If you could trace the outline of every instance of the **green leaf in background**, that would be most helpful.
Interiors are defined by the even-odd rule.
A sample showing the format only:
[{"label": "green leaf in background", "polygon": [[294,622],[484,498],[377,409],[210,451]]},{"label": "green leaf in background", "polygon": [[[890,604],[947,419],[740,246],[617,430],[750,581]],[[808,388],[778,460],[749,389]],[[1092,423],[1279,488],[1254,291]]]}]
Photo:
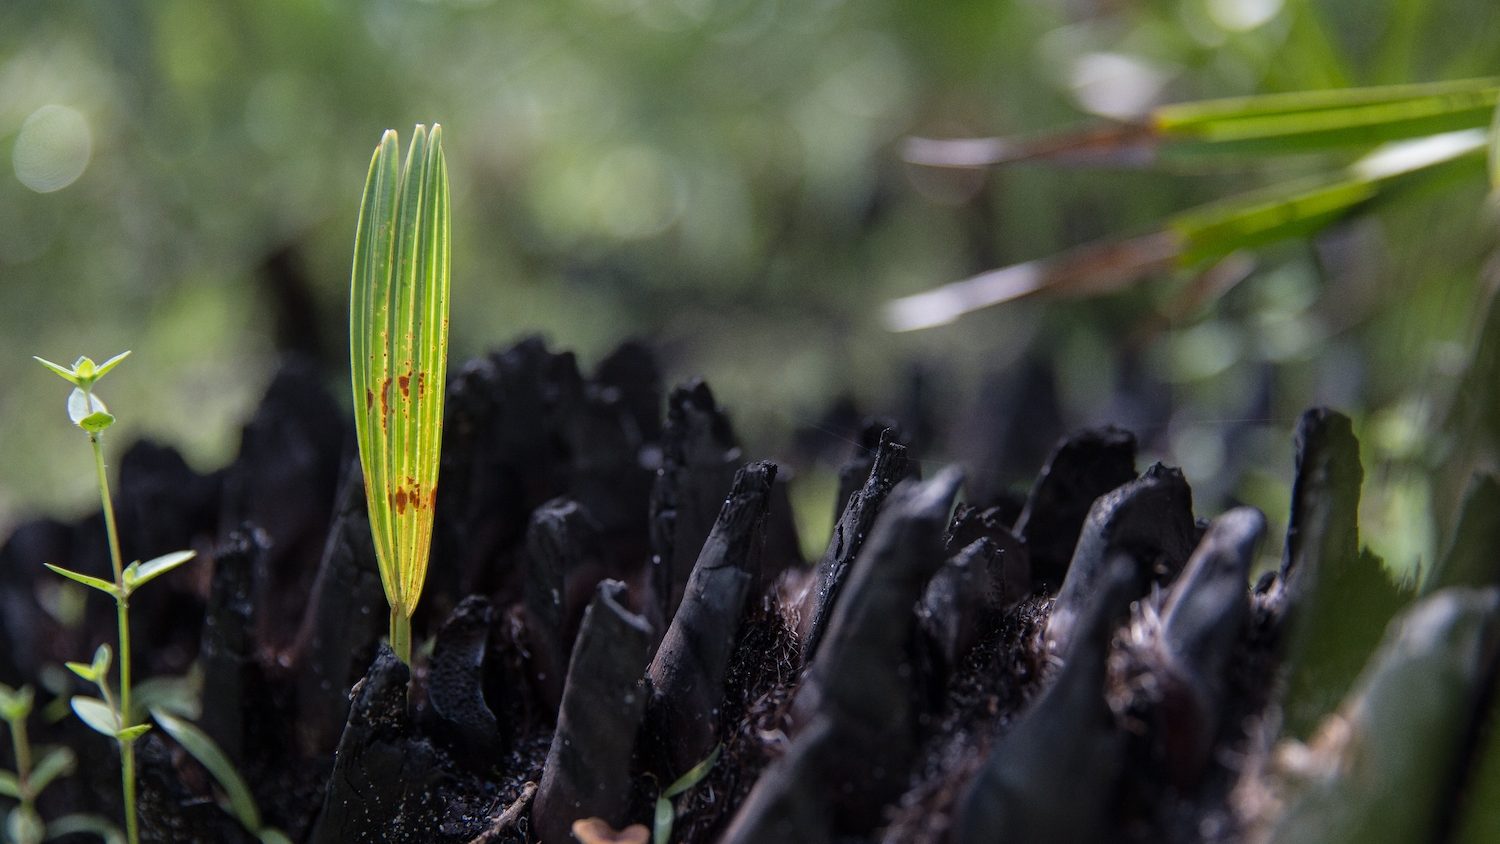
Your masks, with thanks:
[{"label": "green leaf in background", "polygon": [[1487,133],[1476,128],[1387,145],[1354,162],[1334,176],[1278,185],[1182,212],[1166,220],[1165,230],[1126,240],[1106,240],[1085,245],[1056,256],[1012,265],[888,302],[884,310],[885,323],[891,331],[908,331],[943,325],[973,311],[1036,294],[1097,295],[1181,268],[1200,267],[1245,250],[1315,233],[1330,224],[1402,194],[1483,175]]},{"label": "green leaf in background", "polygon": [[8,771],[0,770],[0,795],[14,799],[19,799],[20,795],[20,790],[18,778],[14,772]]},{"label": "green leaf in background", "polygon": [[903,157],[912,163],[943,167],[981,167],[1041,159],[1072,164],[1141,167],[1163,159],[1221,156],[1267,157],[1376,147],[1380,144],[1486,127],[1500,102],[1500,77],[1411,85],[1335,89],[1198,101],[1157,107],[1142,123],[1107,124],[1025,137],[962,138],[956,139],[911,138],[905,143]]},{"label": "green leaf in background", "polygon": [[209,772],[227,796],[230,811],[249,832],[256,833],[261,832],[261,822],[258,808],[248,787],[230,760],[208,736],[195,726],[160,709],[154,709],[151,714],[158,724]]},{"label": "green leaf in background", "polygon": [[1292,154],[1342,147],[1372,147],[1378,144],[1486,126],[1500,99],[1500,78],[1486,78],[1422,84],[1325,90],[1214,100],[1159,107],[1151,114],[1151,127],[1167,144],[1163,151],[1185,154],[1216,153]]},{"label": "green leaf in background", "polygon": [[45,826],[42,820],[30,806],[24,804],[14,808],[9,814],[6,821],[6,829],[9,839],[17,844],[36,844],[42,840],[45,833]]},{"label": "green leaf in background", "polygon": [[60,838],[66,835],[79,834],[89,834],[99,836],[105,844],[124,844],[125,836],[114,824],[97,815],[76,813],[56,818],[46,825],[52,838]]},{"label": "green leaf in background", "polygon": [[118,738],[119,723],[115,713],[103,700],[85,696],[73,696],[71,700],[71,706],[79,718],[88,726],[95,731],[111,738]]},{"label": "green leaf in background", "polygon": [[193,720],[201,716],[202,673],[196,662],[186,675],[152,677],[134,686],[132,700],[132,720],[141,720],[152,711],[161,710],[184,719]]},{"label": "green leaf in background", "polygon": [[1491,122],[1489,148],[1489,168],[1492,190],[1500,191],[1500,105],[1497,105]]},{"label": "green leaf in background", "polygon": [[1376,200],[1387,198],[1395,190],[1476,174],[1482,168],[1485,137],[1482,131],[1471,130],[1434,136],[1384,147],[1346,168],[1337,179],[1313,185],[1284,185],[1181,213],[1170,219],[1167,227],[1182,239],[1181,264],[1190,265],[1215,260],[1233,252],[1299,236],[1306,236]]},{"label": "green leaf in background", "polygon": [[73,771],[76,761],[75,755],[68,747],[51,747],[43,753],[30,774],[29,783],[35,793],[40,793],[54,780]]},{"label": "green leaf in background", "polygon": [[34,699],[32,687],[28,686],[23,686],[18,689],[13,689],[0,683],[0,719],[7,721],[18,721],[27,717],[31,711]]}]

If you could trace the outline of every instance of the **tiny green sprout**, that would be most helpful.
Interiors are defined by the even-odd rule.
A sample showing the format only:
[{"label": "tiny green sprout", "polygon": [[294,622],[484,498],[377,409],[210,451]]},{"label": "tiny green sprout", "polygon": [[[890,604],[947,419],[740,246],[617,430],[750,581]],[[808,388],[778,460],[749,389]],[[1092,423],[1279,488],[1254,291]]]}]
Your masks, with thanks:
[{"label": "tiny green sprout", "polygon": [[34,701],[33,690],[27,685],[15,690],[0,683],[0,717],[9,727],[16,771],[0,771],[0,795],[16,800],[18,805],[5,816],[4,828],[9,840],[18,844],[36,844],[57,833],[42,819],[35,806],[36,799],[49,784],[74,770],[76,759],[68,748],[57,747],[44,750],[33,764],[33,751],[28,738],[26,722],[32,711]]},{"label": "tiny green sprout", "polygon": [[[47,563],[43,564],[55,573],[113,597],[117,611],[119,680],[117,696],[110,688],[109,673],[114,651],[102,644],[89,664],[69,662],[67,668],[84,680],[98,687],[101,697],[73,696],[70,702],[74,713],[90,728],[117,741],[120,752],[126,839],[133,844],[139,839],[135,800],[134,743],[151,728],[149,724],[139,723],[132,701],[131,652],[128,609],[130,597],[139,587],[184,564],[194,556],[194,551],[176,551],[142,562],[123,563],[100,437],[116,420],[94,390],[96,384],[131,353],[126,351],[98,364],[88,357],[79,357],[70,368],[36,357],[37,362],[74,386],[67,403],[68,419],[88,435],[95,463],[97,485],[104,516],[113,576],[110,581]],[[81,819],[78,823],[93,824],[93,819]]]},{"label": "tiny green sprout", "polygon": [[654,816],[652,844],[668,844],[675,824],[676,811],[671,799],[694,788],[706,777],[716,763],[722,750],[722,744],[715,746],[709,755],[663,790],[656,801]]},{"label": "tiny green sprout", "polygon": [[390,644],[403,663],[411,661],[410,620],[421,594],[429,559],[440,455],[449,322],[450,258],[449,188],[440,125],[434,124],[430,131],[418,124],[402,167],[398,135],[388,129],[374,153],[365,186],[355,240],[351,286],[350,350],[356,430],[377,563],[390,609]]}]

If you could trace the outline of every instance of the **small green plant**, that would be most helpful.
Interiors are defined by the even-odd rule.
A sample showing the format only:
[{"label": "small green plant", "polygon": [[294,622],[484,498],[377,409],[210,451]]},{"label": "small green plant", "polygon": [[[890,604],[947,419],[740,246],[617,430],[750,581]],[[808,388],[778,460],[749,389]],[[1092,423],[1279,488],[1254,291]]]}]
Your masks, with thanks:
[{"label": "small green plant", "polygon": [[0,771],[0,796],[15,799],[19,804],[6,815],[4,825],[5,835],[16,844],[37,844],[45,839],[48,828],[35,809],[35,800],[50,783],[74,770],[75,758],[71,751],[63,747],[47,749],[34,764],[26,726],[33,704],[33,691],[28,685],[15,690],[0,683],[0,717],[9,727],[16,771]]},{"label": "small green plant", "polygon": [[35,359],[74,386],[67,403],[70,420],[87,434],[93,453],[114,578],[111,582],[46,563],[47,567],[58,574],[111,596],[116,602],[119,655],[118,695],[112,693],[108,682],[113,653],[107,644],[99,647],[90,663],[67,663],[68,669],[100,689],[100,697],[74,696],[70,702],[75,713],[89,727],[116,740],[120,748],[126,835],[131,844],[139,840],[135,801],[134,742],[150,729],[149,724],[141,724],[132,705],[131,656],[128,602],[135,589],[192,559],[194,551],[177,551],[143,562],[138,560],[127,566],[123,564],[101,442],[101,434],[116,422],[94,391],[94,385],[129,355],[128,350],[98,365],[86,357],[80,357],[70,369],[40,358]]},{"label": "small green plant", "polygon": [[722,745],[717,745],[706,757],[662,791],[655,805],[652,844],[669,844],[676,819],[676,811],[672,799],[696,787],[708,774],[716,763],[722,750]]},{"label": "small green plant", "polygon": [[373,156],[362,200],[353,258],[350,337],[352,382],[358,443],[377,562],[390,609],[390,645],[403,662],[411,662],[410,620],[421,594],[429,558],[440,451],[448,338],[450,229],[448,181],[439,124],[416,127],[403,168],[397,133],[387,130]]}]

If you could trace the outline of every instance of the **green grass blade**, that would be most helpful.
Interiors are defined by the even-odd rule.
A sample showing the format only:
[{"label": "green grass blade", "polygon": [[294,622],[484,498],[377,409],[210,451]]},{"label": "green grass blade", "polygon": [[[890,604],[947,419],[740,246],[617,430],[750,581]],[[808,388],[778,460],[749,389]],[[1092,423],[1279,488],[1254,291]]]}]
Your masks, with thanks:
[{"label": "green grass blade", "polygon": [[231,761],[206,733],[190,723],[158,709],[152,711],[153,717],[164,730],[212,775],[226,795],[232,812],[244,827],[253,834],[261,829],[261,818],[252,794]]},{"label": "green grass blade", "polygon": [[1500,101],[1500,79],[1489,78],[1414,85],[1388,86],[1267,95],[1171,105],[1153,111],[1152,127],[1165,143],[1164,152],[1173,154],[1222,153],[1284,154],[1363,146],[1485,126]]},{"label": "green grass blade", "polygon": [[1490,127],[1489,152],[1489,170],[1492,190],[1500,191],[1500,105],[1497,105]]},{"label": "green grass blade", "polygon": [[351,370],[357,434],[371,526],[379,570],[388,601],[396,602],[392,523],[383,493],[387,478],[386,451],[379,445],[387,434],[385,413],[389,402],[390,377],[386,343],[391,271],[394,257],[396,196],[399,183],[399,148],[395,132],[386,131],[373,156],[363,196],[355,242],[351,290]]},{"label": "green grass blade", "polygon": [[113,596],[118,596],[119,590],[114,583],[98,578],[71,571],[50,563],[43,563],[46,568],[66,578]]},{"label": "green grass blade", "polygon": [[416,369],[418,300],[421,294],[421,280],[418,272],[423,234],[421,216],[425,183],[427,136],[425,127],[418,126],[414,132],[403,171],[398,222],[398,239],[390,345],[393,373],[397,380],[391,396],[391,436],[387,443],[390,463],[395,470],[386,491],[394,510],[399,606],[409,617],[415,604],[411,582],[412,570],[415,566],[418,505],[423,492],[415,486],[415,441],[418,427],[410,385]]},{"label": "green grass blade", "polygon": [[1395,145],[1356,162],[1331,181],[1283,185],[1184,212],[1170,219],[1168,226],[1182,241],[1181,263],[1191,265],[1217,259],[1236,251],[1311,233],[1379,199],[1385,200],[1399,190],[1436,183],[1449,178],[1463,178],[1484,165],[1484,134],[1463,132]]}]

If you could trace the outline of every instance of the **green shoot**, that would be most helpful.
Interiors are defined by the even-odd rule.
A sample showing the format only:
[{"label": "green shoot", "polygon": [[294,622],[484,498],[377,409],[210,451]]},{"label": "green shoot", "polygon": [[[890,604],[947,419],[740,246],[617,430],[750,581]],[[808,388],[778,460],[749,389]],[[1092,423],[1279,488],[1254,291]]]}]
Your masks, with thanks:
[{"label": "green shoot", "polygon": [[116,602],[119,658],[118,696],[111,692],[108,675],[113,654],[107,645],[101,645],[90,664],[68,663],[68,669],[98,687],[101,697],[74,696],[71,701],[74,712],[90,728],[117,741],[120,749],[123,799],[127,840],[132,844],[139,840],[135,800],[134,742],[150,729],[150,724],[138,724],[132,698],[129,598],[137,588],[192,559],[194,551],[173,552],[145,562],[123,563],[101,443],[101,434],[116,422],[94,390],[94,385],[129,355],[128,350],[97,365],[88,357],[81,357],[69,368],[37,357],[38,362],[74,386],[67,403],[69,419],[88,435],[95,463],[97,484],[106,526],[113,576],[112,582],[47,563],[47,567],[62,576],[111,596]]},{"label": "green shoot", "polygon": [[420,598],[429,558],[440,451],[447,350],[450,276],[449,191],[440,126],[434,123],[430,133],[418,124],[402,168],[397,133],[387,130],[374,154],[362,200],[353,258],[350,335],[352,382],[358,443],[377,562],[390,609],[390,644],[404,663],[411,659],[410,620]]},{"label": "green shoot", "polygon": [[71,751],[62,747],[48,749],[33,765],[33,756],[27,733],[26,721],[32,710],[34,692],[27,685],[15,690],[0,683],[0,717],[9,727],[16,772],[0,771],[0,795],[16,800],[18,804],[5,818],[4,830],[9,840],[18,844],[38,844],[48,836],[48,827],[37,812],[35,806],[36,799],[49,784],[74,770],[75,758]]},{"label": "green shoot", "polygon": [[668,844],[675,823],[676,811],[672,802],[673,798],[695,787],[706,777],[718,760],[723,744],[715,746],[709,755],[663,790],[656,801],[654,815],[653,844]]}]

